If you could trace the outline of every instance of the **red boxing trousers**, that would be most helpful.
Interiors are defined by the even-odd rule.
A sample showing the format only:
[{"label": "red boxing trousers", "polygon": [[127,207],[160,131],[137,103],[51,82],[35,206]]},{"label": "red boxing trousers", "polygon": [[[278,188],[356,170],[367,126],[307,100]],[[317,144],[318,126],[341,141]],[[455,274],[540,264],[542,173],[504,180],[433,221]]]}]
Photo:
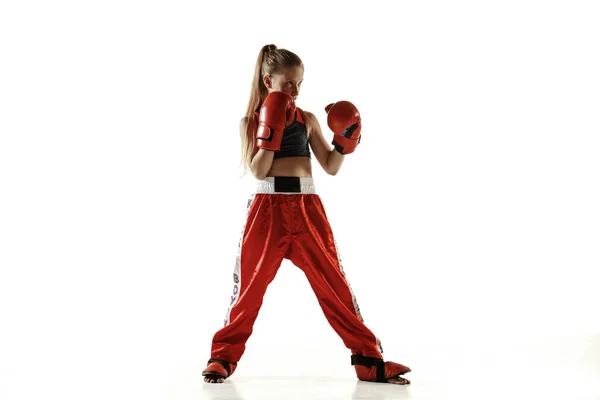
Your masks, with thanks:
[{"label": "red boxing trousers", "polygon": [[213,336],[211,358],[229,362],[238,362],[245,350],[245,344],[251,333],[269,283],[273,280],[284,258],[288,259],[304,272],[329,323],[351,351],[369,357],[383,358],[380,342],[364,323],[354,295],[344,273],[335,241],[321,199],[316,193],[312,178],[284,177],[269,177],[258,183],[256,193],[251,196],[248,202],[247,218],[240,243],[233,277],[234,283],[233,293],[223,328]]}]

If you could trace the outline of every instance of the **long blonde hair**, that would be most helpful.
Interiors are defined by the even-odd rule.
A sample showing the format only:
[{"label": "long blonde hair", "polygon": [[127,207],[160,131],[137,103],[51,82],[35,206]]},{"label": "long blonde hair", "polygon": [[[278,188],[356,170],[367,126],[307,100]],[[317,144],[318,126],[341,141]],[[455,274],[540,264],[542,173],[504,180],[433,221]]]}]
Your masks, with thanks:
[{"label": "long blonde hair", "polygon": [[255,138],[248,135],[250,125],[255,123],[254,116],[255,111],[258,111],[267,95],[268,91],[263,80],[264,76],[280,73],[285,69],[289,67],[304,67],[302,60],[294,53],[285,49],[279,49],[275,44],[269,44],[262,47],[256,61],[254,74],[251,86],[250,96],[245,114],[247,121],[245,129],[246,134],[241,134],[241,156],[245,174],[250,164],[255,144]]}]

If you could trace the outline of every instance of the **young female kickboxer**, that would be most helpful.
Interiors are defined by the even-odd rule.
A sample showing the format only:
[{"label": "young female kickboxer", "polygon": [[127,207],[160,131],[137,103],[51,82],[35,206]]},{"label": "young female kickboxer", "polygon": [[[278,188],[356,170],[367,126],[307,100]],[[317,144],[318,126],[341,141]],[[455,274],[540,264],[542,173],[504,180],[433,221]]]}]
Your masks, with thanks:
[{"label": "young female kickboxer", "polygon": [[360,142],[361,122],[359,113],[352,103],[343,100],[326,106],[328,125],[333,132],[333,150],[329,146],[314,115],[297,107],[295,103],[303,78],[304,67],[300,58],[294,53],[271,44],[263,47],[258,55],[247,112],[240,124],[244,172],[249,168],[258,181],[256,191],[248,201],[246,222],[240,240],[233,278],[233,293],[223,328],[214,334],[210,359],[202,374],[206,382],[221,383],[233,373],[245,349],[245,344],[251,334],[268,285],[273,279],[283,259],[287,258],[305,273],[329,323],[351,351],[351,361],[359,380],[407,384],[411,382],[400,376],[411,371],[408,367],[392,362],[383,362],[381,343],[364,323],[354,295],[344,274],[335,241],[322,203],[312,179],[311,150],[321,166],[328,174],[335,175],[340,168],[346,155],[352,153]]}]

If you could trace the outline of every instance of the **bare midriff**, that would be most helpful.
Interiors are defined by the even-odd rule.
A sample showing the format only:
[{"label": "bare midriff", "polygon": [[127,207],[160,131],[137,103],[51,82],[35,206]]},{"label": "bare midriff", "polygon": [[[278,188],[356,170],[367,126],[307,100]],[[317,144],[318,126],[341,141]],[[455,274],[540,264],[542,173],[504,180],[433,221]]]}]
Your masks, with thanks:
[{"label": "bare midriff", "polygon": [[311,177],[312,177],[312,172],[311,159],[308,157],[287,157],[273,160],[271,168],[267,174],[268,177],[281,176]]}]

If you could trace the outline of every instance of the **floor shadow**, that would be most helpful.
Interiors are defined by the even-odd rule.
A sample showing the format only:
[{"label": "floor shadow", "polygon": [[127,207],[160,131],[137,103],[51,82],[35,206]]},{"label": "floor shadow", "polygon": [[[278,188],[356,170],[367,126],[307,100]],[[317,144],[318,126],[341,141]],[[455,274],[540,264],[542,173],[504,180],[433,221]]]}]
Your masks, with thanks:
[{"label": "floor shadow", "polygon": [[351,398],[353,400],[402,400],[411,399],[410,390],[410,385],[401,385],[382,383],[357,381],[354,391]]}]

